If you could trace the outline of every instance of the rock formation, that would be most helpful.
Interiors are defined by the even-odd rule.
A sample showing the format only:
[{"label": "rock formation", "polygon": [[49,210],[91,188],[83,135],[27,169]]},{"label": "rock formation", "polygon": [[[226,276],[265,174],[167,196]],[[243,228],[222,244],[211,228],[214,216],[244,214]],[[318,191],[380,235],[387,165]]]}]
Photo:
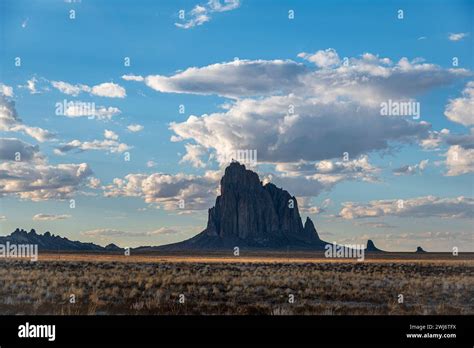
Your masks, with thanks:
[{"label": "rock formation", "polygon": [[416,250],[416,253],[426,253],[426,251],[420,246],[418,246]]},{"label": "rock formation", "polygon": [[92,243],[85,243],[78,241],[72,241],[64,237],[56,236],[48,231],[43,234],[37,234],[35,230],[31,228],[30,232],[18,228],[8,236],[0,236],[0,244],[4,245],[8,242],[11,244],[31,244],[38,245],[38,251],[95,251],[99,252],[104,251],[121,251],[122,249],[114,245],[110,245],[105,248],[99,245]]},{"label": "rock formation", "polygon": [[323,250],[326,243],[320,239],[312,221],[307,217],[304,227],[299,213],[297,200],[286,191],[270,183],[263,185],[257,174],[237,162],[233,162],[226,169],[220,184],[221,195],[216,198],[215,206],[208,211],[208,223],[206,229],[195,237],[183,242],[162,247],[162,249],[214,249],[236,247],[280,249],[288,247],[294,247],[302,249],[314,249]]},{"label": "rock formation", "polygon": [[[326,245],[331,244],[320,239],[312,220],[308,216],[303,226],[296,198],[285,190],[276,186],[272,183],[262,184],[257,174],[237,162],[233,162],[226,169],[220,183],[221,194],[216,198],[215,206],[208,210],[208,221],[206,229],[194,237],[182,242],[157,247],[149,246],[134,248],[132,252],[169,251],[204,250],[228,250],[236,247],[250,249],[287,250],[305,250],[324,251]],[[43,235],[38,235],[34,229],[29,232],[18,229],[10,235],[5,237],[0,237],[0,244],[10,243],[25,244],[37,244],[40,250],[63,251],[83,251],[116,252],[125,250],[112,243],[104,247],[91,243],[84,243],[57,236],[48,232]],[[367,244],[366,252],[384,252],[375,246],[370,239]]]},{"label": "rock formation", "polygon": [[366,253],[367,252],[382,252],[382,250],[376,247],[374,243],[370,238],[367,243]]}]

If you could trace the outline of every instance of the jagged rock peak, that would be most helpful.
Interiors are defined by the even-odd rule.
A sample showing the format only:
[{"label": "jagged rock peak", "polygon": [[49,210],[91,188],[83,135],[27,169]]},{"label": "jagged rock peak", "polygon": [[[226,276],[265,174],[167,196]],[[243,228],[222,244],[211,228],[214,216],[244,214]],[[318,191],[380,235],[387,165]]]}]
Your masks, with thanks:
[{"label": "jagged rock peak", "polygon": [[319,236],[312,220],[308,217],[307,216],[304,226],[304,230],[306,235],[311,236],[311,235],[315,237],[318,240],[320,240]]},{"label": "jagged rock peak", "polygon": [[22,229],[16,228],[14,232],[12,232],[12,235],[17,235],[24,234],[28,233],[26,231]]},{"label": "jagged rock peak", "polygon": [[225,169],[225,173],[221,180],[221,195],[225,194],[226,190],[231,189],[236,189],[245,191],[255,189],[262,185],[261,184],[257,173],[246,169],[245,165],[241,164],[238,162],[233,162]]},{"label": "jagged rock peak", "polygon": [[113,243],[111,243],[105,246],[106,251],[107,250],[112,251],[118,251],[123,249],[121,248],[115,244]]},{"label": "jagged rock peak", "polygon": [[366,251],[371,252],[376,252],[381,251],[380,249],[376,247],[373,241],[369,239],[367,242],[367,246]]},{"label": "jagged rock peak", "polygon": [[34,244],[38,245],[38,249],[42,251],[46,250],[63,251],[110,251],[121,250],[116,245],[110,246],[107,248],[91,243],[82,243],[84,242],[70,240],[65,237],[56,236],[48,231],[43,234],[38,234],[34,228],[29,233],[22,229],[18,228],[8,236],[0,236],[0,244],[5,244],[6,242],[18,244]]},{"label": "jagged rock peak", "polygon": [[426,251],[420,246],[418,246],[416,250],[416,253],[426,253]]},{"label": "jagged rock peak", "polygon": [[299,212],[296,198],[285,190],[270,183],[263,185],[259,178],[258,174],[245,168],[245,166],[237,162],[232,162],[226,169],[221,181],[221,195],[216,198],[215,206],[209,210],[208,224],[204,233],[209,236],[218,237],[227,241],[243,240],[250,245],[263,246],[280,246],[298,243],[310,243],[319,241],[316,231],[312,222],[308,222],[308,227],[304,229]]}]

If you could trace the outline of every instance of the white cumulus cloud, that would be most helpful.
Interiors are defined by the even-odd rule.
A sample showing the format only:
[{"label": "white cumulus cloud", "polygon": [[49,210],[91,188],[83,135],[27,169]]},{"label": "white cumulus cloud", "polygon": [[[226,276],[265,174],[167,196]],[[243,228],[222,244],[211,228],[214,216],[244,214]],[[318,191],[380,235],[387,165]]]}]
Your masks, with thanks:
[{"label": "white cumulus cloud", "polygon": [[0,131],[7,132],[18,132],[26,134],[31,137],[40,142],[51,140],[55,138],[55,134],[54,133],[39,127],[28,126],[24,124],[18,114],[15,106],[15,102],[11,100],[4,95],[0,95]]},{"label": "white cumulus cloud", "polygon": [[67,82],[61,81],[52,81],[51,83],[53,87],[57,89],[61,92],[68,95],[77,96],[83,92],[89,93],[96,96],[114,98],[122,98],[126,97],[126,89],[116,83],[108,82],[92,86],[93,87],[83,84],[71,84]]},{"label": "white cumulus cloud", "polygon": [[298,54],[298,57],[302,58],[309,61],[313,63],[317,66],[323,68],[334,66],[339,64],[340,62],[339,56],[335,50],[331,48],[324,50],[320,50],[313,54],[303,52]]},{"label": "white cumulus cloud", "polygon": [[446,176],[456,176],[470,173],[474,173],[474,148],[464,148],[459,145],[454,145],[449,147],[448,151],[445,154],[447,171]]},{"label": "white cumulus cloud", "polygon": [[57,214],[46,214],[40,213],[33,216],[33,218],[34,221],[52,221],[63,220],[71,218],[71,215],[65,214],[55,215]]},{"label": "white cumulus cloud", "polygon": [[459,41],[465,38],[470,34],[468,33],[464,33],[460,32],[462,33],[450,33],[448,37],[450,41]]},{"label": "white cumulus cloud", "polygon": [[13,97],[14,93],[13,92],[13,88],[10,86],[0,83],[0,94],[2,94],[7,97]]},{"label": "white cumulus cloud", "polygon": [[192,10],[185,14],[185,18],[183,22],[175,23],[176,26],[183,29],[189,29],[203,24],[210,21],[212,18],[212,14],[215,13],[225,12],[237,9],[240,5],[240,0],[209,0],[207,3],[195,6]]},{"label": "white cumulus cloud", "polygon": [[228,158],[229,153],[239,149],[257,150],[259,163],[297,163],[301,161],[317,161],[341,157],[345,151],[353,158],[369,152],[388,149],[394,144],[420,142],[430,137],[431,124],[423,120],[419,121],[397,116],[381,116],[380,104],[389,99],[407,99],[469,75],[464,69],[445,69],[418,59],[410,60],[403,58],[396,62],[366,52],[360,58],[350,58],[348,66],[341,64],[320,69],[313,69],[289,60],[257,61],[238,61],[215,64],[199,68],[189,68],[170,77],[152,75],[145,78],[145,83],[157,91],[165,92],[221,95],[235,99],[225,107],[225,111],[200,115],[191,115],[186,121],[169,124],[174,134],[171,141],[192,141],[208,150],[222,165]]},{"label": "white cumulus cloud", "polygon": [[139,132],[143,130],[144,128],[144,126],[139,124],[132,124],[128,126],[127,125],[127,129],[131,132]]},{"label": "white cumulus cloud", "polygon": [[469,81],[466,86],[462,93],[462,97],[451,99],[446,106],[445,111],[445,116],[452,121],[461,124],[465,126],[474,126],[474,81]]},{"label": "white cumulus cloud", "polygon": [[[103,194],[107,197],[141,197],[145,202],[160,206],[167,210],[175,210],[177,213],[192,210],[200,210],[209,208],[214,202],[220,177],[220,173],[210,171],[201,176],[179,173],[174,175],[161,173],[145,174],[129,174],[122,178],[115,178],[112,184],[105,186]],[[184,202],[184,209],[179,206],[180,202]]]},{"label": "white cumulus cloud", "polygon": [[427,196],[401,200],[380,200],[372,201],[367,204],[349,202],[343,203],[343,207],[339,213],[339,216],[345,219],[371,218],[385,216],[410,217],[423,218],[432,217],[456,219],[463,218],[474,218],[474,199],[461,196],[453,198],[441,198],[433,196]]}]

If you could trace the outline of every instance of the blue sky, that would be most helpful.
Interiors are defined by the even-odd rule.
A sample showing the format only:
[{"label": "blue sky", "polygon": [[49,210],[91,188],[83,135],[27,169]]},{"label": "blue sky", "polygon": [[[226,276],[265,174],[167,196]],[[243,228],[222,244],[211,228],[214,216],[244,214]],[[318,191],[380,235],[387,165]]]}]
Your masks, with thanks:
[{"label": "blue sky", "polygon": [[[188,238],[205,228],[208,207],[213,204],[220,174],[225,165],[222,156],[230,149],[256,149],[260,157],[256,169],[263,178],[268,177],[301,199],[302,214],[311,216],[323,239],[340,242],[365,242],[368,237],[390,250],[410,250],[420,245],[432,250],[449,250],[458,244],[473,252],[472,228],[473,204],[473,84],[473,3],[469,1],[253,1],[249,0],[209,1],[3,1],[1,5],[0,86],[4,86],[3,113],[15,109],[21,120],[6,120],[2,130],[2,160],[6,176],[2,177],[1,234],[8,234],[15,228],[46,230],[75,239],[132,246],[167,243]],[[402,118],[392,122],[373,116],[386,99],[417,101],[421,108],[421,119]],[[104,119],[55,114],[56,104],[65,101],[95,103],[96,108],[115,108],[119,111]],[[18,164],[10,160],[12,148],[37,146],[34,157]],[[296,104],[296,116],[278,109],[287,99]],[[348,133],[349,162],[342,161],[343,149],[336,151]],[[407,210],[400,211],[393,207],[401,199]],[[308,170],[287,169],[303,162]],[[180,198],[186,202],[186,209],[175,209]],[[30,177],[42,179],[33,185],[27,185]],[[131,125],[140,125],[138,132],[126,128]],[[15,57],[21,57],[21,66],[15,66]],[[124,57],[130,57],[130,66],[124,66]],[[83,173],[73,175],[84,162]],[[75,140],[73,149],[61,150]],[[349,68],[342,65],[345,57],[349,58]],[[70,209],[70,199],[74,199],[77,207]],[[346,133],[353,121],[354,132]],[[294,19],[288,19],[289,11],[294,11]],[[71,87],[84,89],[73,94]],[[275,113],[267,116],[264,107]],[[448,160],[454,152],[458,160]]]}]

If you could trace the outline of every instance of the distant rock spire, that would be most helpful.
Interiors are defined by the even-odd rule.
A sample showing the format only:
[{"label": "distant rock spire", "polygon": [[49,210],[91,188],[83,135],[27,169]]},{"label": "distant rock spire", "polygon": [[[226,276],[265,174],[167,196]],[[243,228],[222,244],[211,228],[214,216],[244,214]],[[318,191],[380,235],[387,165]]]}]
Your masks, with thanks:
[{"label": "distant rock spire", "polygon": [[379,252],[383,250],[377,248],[374,243],[370,238],[367,242],[367,246],[366,251],[369,252]]},{"label": "distant rock spire", "polygon": [[420,246],[418,246],[416,250],[416,253],[426,253],[426,251]]},{"label": "distant rock spire", "polygon": [[304,233],[307,238],[309,238],[313,240],[317,240],[320,241],[320,239],[316,229],[312,220],[308,217],[307,216],[304,226]]}]

